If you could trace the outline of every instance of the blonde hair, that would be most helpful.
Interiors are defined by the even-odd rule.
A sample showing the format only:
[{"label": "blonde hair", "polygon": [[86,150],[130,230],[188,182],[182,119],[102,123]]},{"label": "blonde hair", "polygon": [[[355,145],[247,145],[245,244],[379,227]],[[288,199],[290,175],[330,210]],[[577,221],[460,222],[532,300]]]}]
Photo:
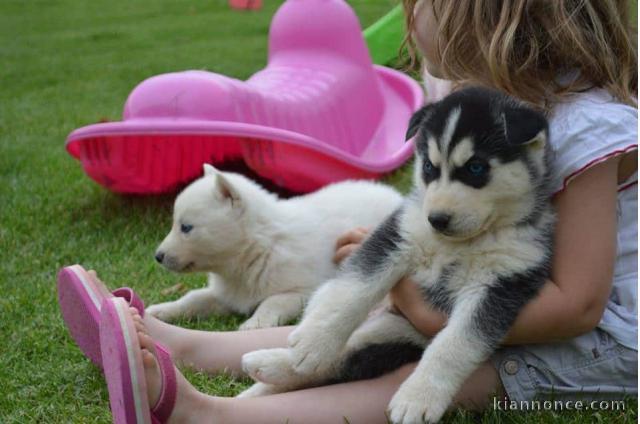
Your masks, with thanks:
[{"label": "blonde hair", "polygon": [[[547,112],[563,95],[600,87],[606,89],[621,102],[637,107],[637,55],[629,19],[629,4],[624,0],[433,0],[433,10],[437,23],[437,52],[443,77],[464,85],[469,83],[489,86],[501,90]],[[414,65],[416,55],[410,34],[421,28],[415,28],[414,9],[417,0],[403,0],[408,30],[406,40]],[[562,76],[576,75],[569,81],[562,81]]]}]

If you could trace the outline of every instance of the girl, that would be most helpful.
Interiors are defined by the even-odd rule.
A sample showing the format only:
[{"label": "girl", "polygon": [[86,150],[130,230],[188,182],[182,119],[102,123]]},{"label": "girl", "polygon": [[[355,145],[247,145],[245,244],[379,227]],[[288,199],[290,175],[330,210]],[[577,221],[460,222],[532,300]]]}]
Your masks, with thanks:
[{"label": "girl", "polygon": [[[457,395],[455,405],[469,409],[481,409],[493,403],[492,394],[515,401],[550,398],[559,399],[619,399],[637,392],[637,104],[637,61],[628,26],[628,4],[620,0],[405,0],[408,26],[427,71],[434,77],[452,81],[453,86],[482,85],[502,90],[546,112],[550,121],[551,143],[555,153],[555,194],[553,198],[558,214],[552,276],[538,297],[522,311],[499,352],[477,369]],[[252,398],[223,398],[201,394],[177,372],[176,390],[162,386],[161,364],[166,375],[167,357],[155,342],[168,347],[173,361],[211,373],[225,370],[241,375],[241,355],[257,349],[286,346],[291,327],[225,333],[196,331],[171,326],[148,316],[141,317],[142,306],[134,301],[126,319],[136,327],[145,378],[134,384],[134,389],[145,389],[149,406],[162,399],[162,410],[154,414],[168,422],[279,423],[287,421],[308,423],[351,422],[386,422],[385,410],[390,399],[414,367],[412,363],[375,379]],[[431,337],[446,325],[446,317],[425,303],[412,281],[401,280],[391,293],[392,309],[405,316],[420,331]],[[336,260],[340,261],[356,248],[367,232],[360,228],[339,239]],[[122,302],[105,294],[105,304]],[[101,334],[102,340],[109,343],[109,335]],[[93,284],[101,284],[93,273]]]}]

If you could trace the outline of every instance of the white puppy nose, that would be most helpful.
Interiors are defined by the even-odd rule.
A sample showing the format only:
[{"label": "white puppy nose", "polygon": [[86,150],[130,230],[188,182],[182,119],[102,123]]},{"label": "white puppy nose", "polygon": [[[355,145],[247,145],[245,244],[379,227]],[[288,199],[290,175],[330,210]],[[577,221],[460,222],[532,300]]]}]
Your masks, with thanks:
[{"label": "white puppy nose", "polygon": [[155,258],[158,263],[162,264],[165,254],[162,252],[158,252],[155,254]]}]

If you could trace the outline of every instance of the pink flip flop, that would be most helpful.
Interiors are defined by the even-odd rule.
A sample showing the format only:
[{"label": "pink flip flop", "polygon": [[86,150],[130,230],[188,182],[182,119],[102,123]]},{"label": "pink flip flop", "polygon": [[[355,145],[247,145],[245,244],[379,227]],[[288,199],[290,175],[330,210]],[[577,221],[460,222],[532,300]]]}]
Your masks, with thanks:
[{"label": "pink flip flop", "polygon": [[140,315],[144,315],[144,303],[135,293],[132,289],[125,287],[114,290],[108,297],[83,267],[78,265],[64,267],[58,274],[58,299],[63,319],[72,337],[83,353],[95,364],[101,368],[102,364],[99,337],[100,308],[103,301],[109,297],[115,296],[123,298],[132,306],[139,310]]},{"label": "pink flip flop", "polygon": [[176,372],[169,353],[162,345],[156,344],[157,360],[162,376],[162,389],[159,399],[154,407],[150,408],[147,392],[146,381],[140,345],[138,340],[134,323],[129,311],[129,306],[125,300],[117,297],[104,300],[101,308],[100,331],[100,340],[102,360],[104,367],[104,372],[107,383],[113,420],[114,424],[121,424],[162,423],[167,421],[175,405],[177,390]]}]

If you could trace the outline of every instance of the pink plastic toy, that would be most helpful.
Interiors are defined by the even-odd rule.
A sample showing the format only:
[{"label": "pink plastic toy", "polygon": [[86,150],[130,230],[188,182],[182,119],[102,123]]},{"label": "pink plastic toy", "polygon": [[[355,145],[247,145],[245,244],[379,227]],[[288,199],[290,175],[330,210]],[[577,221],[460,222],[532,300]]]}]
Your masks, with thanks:
[{"label": "pink plastic toy", "polygon": [[122,122],[102,123],[77,129],[69,135],[66,145],[68,152],[80,161],[89,176],[113,191],[125,193],[157,193],[170,191],[200,175],[203,162],[217,164],[240,158],[259,175],[293,191],[304,192],[344,179],[375,178],[401,165],[412,154],[412,143],[405,143],[405,134],[411,114],[423,103],[423,93],[419,84],[400,72],[372,64],[355,14],[343,0],[289,0],[282,5],[274,17],[270,29],[268,66],[250,77],[246,82],[205,71],[189,71],[160,75],[145,80],[132,91],[125,105]]},{"label": "pink plastic toy", "polygon": [[229,0],[229,4],[232,8],[236,9],[245,10],[259,10],[262,6],[262,0]]}]

